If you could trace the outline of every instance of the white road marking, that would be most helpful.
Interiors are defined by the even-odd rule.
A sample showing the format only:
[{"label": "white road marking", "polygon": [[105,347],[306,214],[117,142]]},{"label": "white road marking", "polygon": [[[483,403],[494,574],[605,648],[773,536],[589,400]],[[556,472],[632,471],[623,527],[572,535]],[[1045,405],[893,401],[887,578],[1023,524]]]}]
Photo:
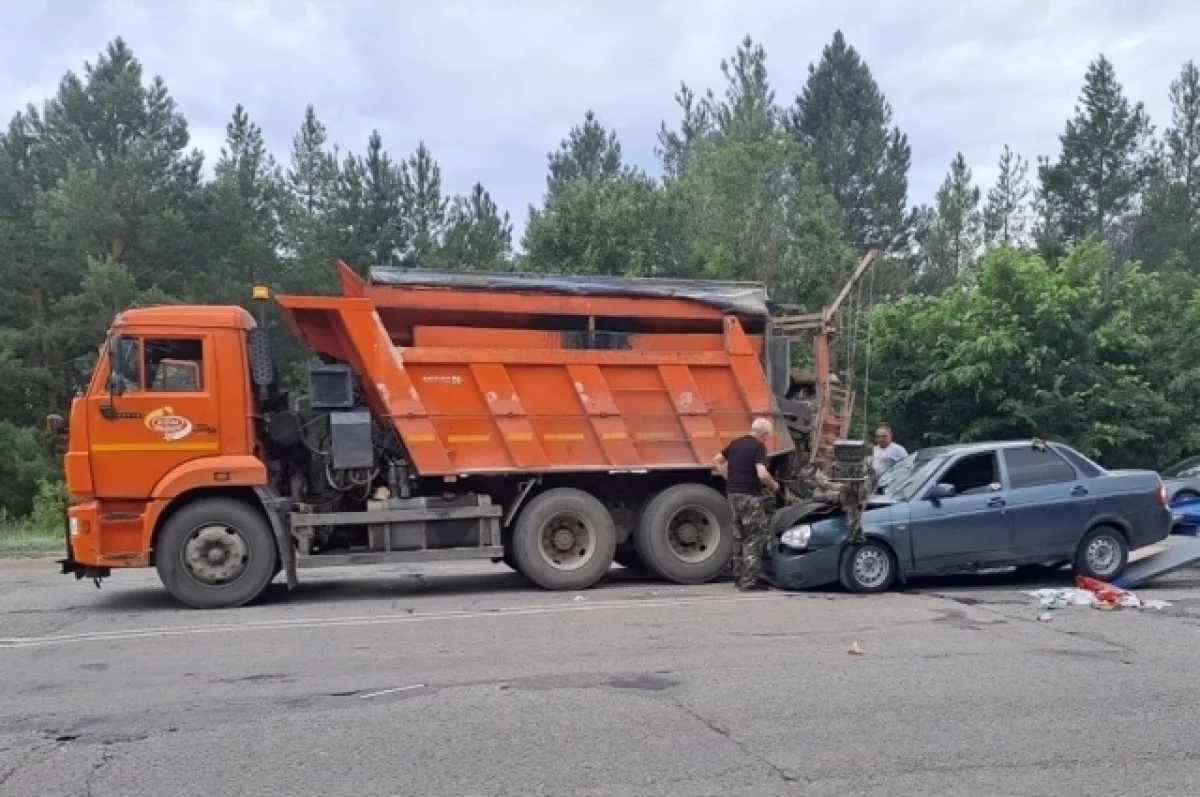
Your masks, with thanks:
[{"label": "white road marking", "polygon": [[361,699],[365,699],[377,697],[393,693],[407,691],[417,689],[424,688],[425,684],[417,684],[413,685],[392,688],[361,695],[360,696]]},{"label": "white road marking", "polygon": [[682,607],[709,604],[725,604],[784,600],[787,595],[769,593],[765,595],[703,598],[685,598],[673,600],[631,600],[500,608],[483,611],[449,611],[424,614],[391,614],[344,617],[267,620],[233,623],[90,632],[29,637],[0,638],[0,649],[11,649],[82,643],[259,631],[366,626],[555,614],[559,613]]}]

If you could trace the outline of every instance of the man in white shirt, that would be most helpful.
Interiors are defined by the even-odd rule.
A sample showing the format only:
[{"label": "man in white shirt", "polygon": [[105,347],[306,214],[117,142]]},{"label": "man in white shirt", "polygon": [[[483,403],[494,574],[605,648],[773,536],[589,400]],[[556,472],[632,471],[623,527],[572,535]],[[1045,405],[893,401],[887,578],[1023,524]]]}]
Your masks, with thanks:
[{"label": "man in white shirt", "polygon": [[875,446],[871,456],[871,466],[877,478],[881,476],[894,465],[908,456],[908,453],[904,447],[894,442],[891,428],[886,425],[882,425],[875,431]]}]

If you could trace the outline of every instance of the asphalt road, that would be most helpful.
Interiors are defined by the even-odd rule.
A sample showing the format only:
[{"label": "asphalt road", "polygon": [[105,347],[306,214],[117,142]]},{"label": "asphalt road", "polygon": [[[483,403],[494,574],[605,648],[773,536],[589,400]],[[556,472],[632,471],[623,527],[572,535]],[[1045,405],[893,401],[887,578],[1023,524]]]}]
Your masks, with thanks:
[{"label": "asphalt road", "polygon": [[401,795],[937,795],[1200,794],[1200,655],[1200,570],[1185,571],[1140,594],[1174,602],[1161,612],[1068,607],[1043,623],[1026,591],[1040,584],[1007,576],[920,583],[906,592],[866,598],[837,593],[738,595],[729,583],[684,588],[650,583],[616,567],[604,585],[579,595],[538,592],[499,565],[309,571],[297,593],[278,588],[263,604],[221,613],[177,609],[148,571],[118,574],[100,589],[55,574],[48,563],[0,563],[0,794],[24,796]]}]

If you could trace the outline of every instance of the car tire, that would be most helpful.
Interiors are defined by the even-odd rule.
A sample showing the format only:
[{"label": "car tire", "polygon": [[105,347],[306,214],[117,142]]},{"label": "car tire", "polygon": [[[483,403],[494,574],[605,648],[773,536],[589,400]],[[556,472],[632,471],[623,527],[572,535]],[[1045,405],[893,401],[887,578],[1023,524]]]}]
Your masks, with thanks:
[{"label": "car tire", "polygon": [[1098,526],[1085,534],[1078,548],[1072,568],[1076,574],[1104,582],[1113,581],[1121,575],[1128,563],[1129,553],[1128,545],[1121,531],[1111,526]]},{"label": "car tire", "polygon": [[230,608],[243,605],[257,598],[266,588],[277,572],[278,553],[275,540],[267,520],[260,511],[242,501],[221,498],[195,501],[183,507],[166,521],[155,543],[155,564],[161,581],[173,597],[190,608],[205,609]]},{"label": "car tire", "polygon": [[512,546],[514,562],[519,572],[539,587],[550,590],[581,590],[590,587],[607,573],[612,564],[616,548],[616,528],[611,514],[604,504],[587,492],[571,488],[556,488],[541,494],[531,500],[521,512],[514,527]]},{"label": "car tire", "polygon": [[886,592],[892,587],[898,577],[898,564],[895,554],[888,545],[871,540],[860,543],[848,545],[841,558],[840,573],[840,581],[848,591],[861,594],[872,594]]},{"label": "car tire", "polygon": [[734,549],[732,512],[727,499],[715,490],[702,484],[684,483],[665,488],[650,499],[639,514],[633,536],[637,554],[646,567],[664,579],[679,584],[700,584],[712,581],[725,571],[733,557]]}]

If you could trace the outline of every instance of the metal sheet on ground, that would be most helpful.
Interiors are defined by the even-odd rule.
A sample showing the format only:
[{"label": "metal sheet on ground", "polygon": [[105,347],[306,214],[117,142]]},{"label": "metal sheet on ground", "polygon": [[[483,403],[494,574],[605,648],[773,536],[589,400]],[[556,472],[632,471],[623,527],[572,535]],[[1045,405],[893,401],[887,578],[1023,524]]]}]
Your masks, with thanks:
[{"label": "metal sheet on ground", "polygon": [[1194,541],[1174,546],[1130,564],[1123,575],[1114,581],[1114,585],[1126,589],[1140,586],[1154,579],[1193,564],[1200,563],[1200,541]]}]

